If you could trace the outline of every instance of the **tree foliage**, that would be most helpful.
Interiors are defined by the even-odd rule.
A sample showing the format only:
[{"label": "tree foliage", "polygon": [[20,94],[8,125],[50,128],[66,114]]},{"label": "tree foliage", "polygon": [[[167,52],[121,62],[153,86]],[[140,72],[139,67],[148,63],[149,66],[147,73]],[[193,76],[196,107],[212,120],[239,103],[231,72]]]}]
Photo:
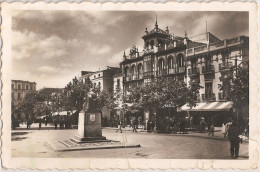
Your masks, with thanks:
[{"label": "tree foliage", "polygon": [[242,65],[235,66],[233,67],[228,71],[224,74],[222,87],[220,89],[224,91],[229,100],[233,101],[233,106],[239,111],[243,113],[248,113],[249,99],[249,76],[248,63],[244,62],[240,64]]},{"label": "tree foliage", "polygon": [[89,78],[88,79],[84,81],[79,79],[76,76],[72,81],[67,84],[62,95],[60,97],[60,103],[59,101],[56,103],[63,107],[63,109],[72,110],[78,110],[78,111],[82,110],[83,105],[86,100],[88,94],[91,88],[92,84]]},{"label": "tree foliage", "polygon": [[157,108],[170,107],[179,107],[185,104],[186,103],[188,103],[191,107],[195,105],[197,100],[197,94],[198,96],[200,86],[197,84],[191,84],[188,88],[186,83],[182,81],[175,80],[174,78],[164,77],[159,77],[161,78],[157,78],[154,82],[147,84],[143,86],[135,87],[128,90],[130,92],[129,99],[134,103],[136,107],[153,107]]}]

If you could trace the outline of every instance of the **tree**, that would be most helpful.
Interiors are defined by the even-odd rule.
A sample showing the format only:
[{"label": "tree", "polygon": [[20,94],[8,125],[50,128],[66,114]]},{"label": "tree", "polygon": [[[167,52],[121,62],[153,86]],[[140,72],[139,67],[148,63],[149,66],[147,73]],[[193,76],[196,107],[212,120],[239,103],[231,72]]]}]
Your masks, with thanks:
[{"label": "tree", "polygon": [[249,116],[249,76],[248,63],[246,62],[242,62],[241,64],[237,66],[233,66],[230,70],[226,72],[222,78],[223,83],[221,87],[220,88],[226,95],[227,99],[232,101],[233,102],[233,106],[236,110],[239,115],[243,120],[247,120]]},{"label": "tree", "polygon": [[[181,106],[185,104],[186,102],[191,107],[196,105],[197,100],[197,96],[199,92],[200,87],[198,83],[192,83],[188,88],[186,83],[182,81],[177,80],[173,78],[167,77],[159,77],[161,78],[156,78],[154,82],[140,86],[132,88],[128,90],[130,92],[129,99],[133,102],[133,106],[137,109],[145,107],[152,109],[157,113],[159,109],[164,108],[169,108],[171,107],[176,108]],[[156,116],[157,120],[158,116]]]},{"label": "tree", "polygon": [[56,103],[64,109],[70,110],[74,110],[74,109],[78,111],[82,110],[83,105],[86,100],[87,95],[89,92],[91,88],[92,84],[89,78],[84,82],[85,81],[78,79],[76,76],[72,81],[68,83],[64,90],[63,94],[59,97],[61,100],[57,102]]}]

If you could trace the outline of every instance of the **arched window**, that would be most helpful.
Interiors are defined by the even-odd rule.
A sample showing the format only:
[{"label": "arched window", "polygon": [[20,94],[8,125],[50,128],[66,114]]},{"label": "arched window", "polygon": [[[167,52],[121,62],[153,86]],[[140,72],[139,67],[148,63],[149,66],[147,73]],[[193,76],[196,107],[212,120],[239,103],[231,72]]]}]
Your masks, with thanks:
[{"label": "arched window", "polygon": [[173,69],[174,67],[173,60],[173,56],[169,56],[168,59],[168,69]]},{"label": "arched window", "polygon": [[162,57],[160,60],[159,58],[158,65],[158,69],[159,67],[158,71],[158,75],[162,75],[163,73],[163,71],[165,67],[164,64],[165,66],[164,60]]},{"label": "arched window", "polygon": [[135,65],[132,65],[131,68],[131,75],[133,78],[134,80],[136,76],[136,69]]},{"label": "arched window", "polygon": [[154,41],[152,40],[150,44],[152,50],[153,48],[154,50]]},{"label": "arched window", "polygon": [[184,59],[183,54],[179,54],[177,57],[178,63],[179,68],[180,67],[184,67]]},{"label": "arched window", "polygon": [[124,72],[125,77],[128,77],[129,75],[129,67],[125,67]]},{"label": "arched window", "polygon": [[139,65],[138,63],[137,71],[138,79],[142,79],[143,71],[143,67],[141,63]]},{"label": "arched window", "polygon": [[147,42],[146,45],[146,49],[149,49],[149,42]]}]

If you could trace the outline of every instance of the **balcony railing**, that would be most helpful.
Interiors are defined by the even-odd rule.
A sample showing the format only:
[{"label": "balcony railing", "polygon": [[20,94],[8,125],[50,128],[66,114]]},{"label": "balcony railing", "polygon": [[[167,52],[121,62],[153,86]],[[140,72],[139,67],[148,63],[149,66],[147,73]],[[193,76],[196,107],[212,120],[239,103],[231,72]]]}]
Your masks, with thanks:
[{"label": "balcony railing", "polygon": [[210,73],[215,72],[214,65],[206,65],[208,66],[203,66],[202,69],[202,73]]},{"label": "balcony railing", "polygon": [[143,79],[143,74],[138,74],[140,75],[137,75],[136,79],[139,80],[139,79]]},{"label": "balcony railing", "polygon": [[143,77],[147,77],[154,76],[154,72],[152,71],[147,71],[149,72],[144,72]]},{"label": "balcony railing", "polygon": [[227,100],[227,96],[225,92],[221,92],[220,94],[219,92],[219,101],[226,101]]},{"label": "balcony railing", "polygon": [[226,70],[230,69],[232,66],[232,62],[228,62],[225,64],[219,64],[219,71]]},{"label": "balcony railing", "polygon": [[158,70],[157,72],[157,76],[160,76],[168,74],[167,73],[167,69],[161,69],[163,70]]},{"label": "balcony railing", "polygon": [[199,73],[199,68],[190,68],[192,69],[188,69],[188,74],[189,76],[194,75],[198,75]]},{"label": "balcony railing", "polygon": [[184,73],[185,71],[185,66],[181,67],[179,67],[178,70],[179,73]]},{"label": "balcony railing", "polygon": [[215,101],[216,100],[215,93],[210,93],[212,94],[202,94],[202,101]]},{"label": "balcony railing", "polygon": [[169,69],[169,74],[176,74],[177,73],[175,69],[176,68],[171,68],[173,69]]},{"label": "balcony railing", "polygon": [[130,79],[129,75],[128,77],[127,75],[124,80],[125,81],[129,81]]}]

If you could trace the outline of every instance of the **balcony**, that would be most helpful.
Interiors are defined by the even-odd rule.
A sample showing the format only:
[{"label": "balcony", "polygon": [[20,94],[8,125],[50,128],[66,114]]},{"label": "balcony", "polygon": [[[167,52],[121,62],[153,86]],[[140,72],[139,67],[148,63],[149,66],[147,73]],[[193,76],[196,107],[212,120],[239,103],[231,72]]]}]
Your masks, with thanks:
[{"label": "balcony", "polygon": [[167,73],[167,69],[162,69],[164,70],[158,70],[157,72],[157,76],[160,76],[168,74]]},{"label": "balcony", "polygon": [[137,75],[136,79],[138,80],[143,79],[143,74],[138,74],[140,75]]},{"label": "balcony", "polygon": [[199,74],[199,68],[190,68],[192,69],[188,69],[188,76],[191,76],[189,77],[194,76],[200,75]]},{"label": "balcony", "polygon": [[215,93],[210,93],[212,94],[202,94],[202,101],[215,101],[216,99]]},{"label": "balcony", "polygon": [[214,73],[215,72],[214,65],[210,65],[206,66],[203,66],[202,69],[202,73],[205,73],[203,74],[208,73]]},{"label": "balcony", "polygon": [[124,77],[124,80],[125,82],[130,81],[130,77],[129,76],[125,76],[127,77]]},{"label": "balcony", "polygon": [[169,69],[169,73],[167,74],[176,74],[177,73],[175,69],[176,68],[171,68],[173,69]]},{"label": "balcony", "polygon": [[184,73],[185,71],[185,66],[181,66],[183,67],[179,67],[178,70],[179,73]]},{"label": "balcony", "polygon": [[227,101],[227,96],[225,92],[221,92],[220,94],[219,92],[219,101]]},{"label": "balcony", "polygon": [[219,71],[229,70],[233,65],[232,66],[232,62],[228,62],[225,64],[219,64]]},{"label": "balcony", "polygon": [[143,77],[149,77],[154,76],[154,72],[152,71],[147,71],[149,72],[144,72]]}]

